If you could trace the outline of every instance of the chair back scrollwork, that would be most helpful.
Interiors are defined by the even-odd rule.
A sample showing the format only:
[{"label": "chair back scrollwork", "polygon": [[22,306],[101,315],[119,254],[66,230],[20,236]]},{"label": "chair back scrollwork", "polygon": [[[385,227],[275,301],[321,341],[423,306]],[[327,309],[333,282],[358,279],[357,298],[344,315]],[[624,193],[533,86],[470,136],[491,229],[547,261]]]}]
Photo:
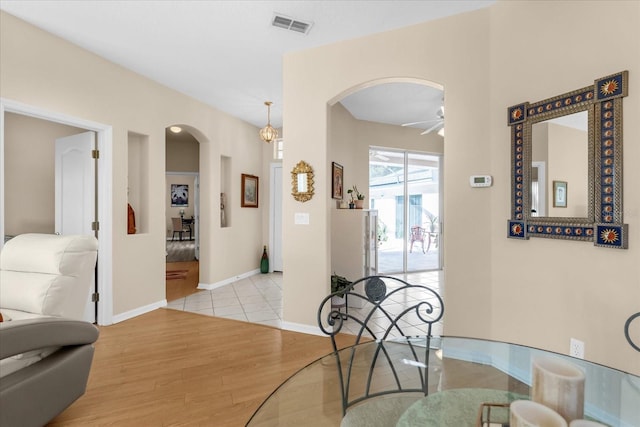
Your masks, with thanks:
[{"label": "chair back scrollwork", "polygon": [[628,342],[631,346],[631,347],[640,352],[640,342],[634,342],[631,337],[630,330],[631,324],[635,319],[639,319],[640,317],[640,312],[638,312],[630,316],[625,323],[624,330],[625,336]]},{"label": "chair back scrollwork", "polygon": [[[419,392],[428,395],[431,339],[434,335],[434,328],[442,319],[444,312],[444,303],[438,292],[424,285],[415,285],[391,276],[378,275],[365,277],[355,281],[343,290],[330,294],[323,299],[317,313],[318,324],[323,333],[330,336],[336,361],[342,397],[343,415],[350,406],[369,398],[392,393],[407,392]],[[354,335],[354,346],[339,350],[336,337],[340,332]],[[331,305],[331,299],[336,296],[346,296],[349,307],[345,312]],[[418,370],[416,374],[406,375],[406,368]],[[411,378],[413,382],[409,384],[405,378]],[[375,344],[360,345],[371,341]]]}]

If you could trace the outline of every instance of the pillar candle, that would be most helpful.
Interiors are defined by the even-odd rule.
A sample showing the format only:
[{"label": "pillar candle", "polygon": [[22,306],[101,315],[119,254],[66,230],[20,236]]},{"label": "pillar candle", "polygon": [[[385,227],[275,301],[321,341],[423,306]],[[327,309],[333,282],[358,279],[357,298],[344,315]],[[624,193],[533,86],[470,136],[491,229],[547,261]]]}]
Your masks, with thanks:
[{"label": "pillar candle", "polygon": [[540,357],[532,360],[532,400],[548,407],[559,413],[568,423],[575,419],[583,419],[584,411],[584,389],[585,377],[584,372],[575,365],[559,358]]},{"label": "pillar candle", "polygon": [[510,408],[510,427],[567,427],[567,423],[561,415],[546,406],[536,402],[525,400],[518,400],[511,403]]}]

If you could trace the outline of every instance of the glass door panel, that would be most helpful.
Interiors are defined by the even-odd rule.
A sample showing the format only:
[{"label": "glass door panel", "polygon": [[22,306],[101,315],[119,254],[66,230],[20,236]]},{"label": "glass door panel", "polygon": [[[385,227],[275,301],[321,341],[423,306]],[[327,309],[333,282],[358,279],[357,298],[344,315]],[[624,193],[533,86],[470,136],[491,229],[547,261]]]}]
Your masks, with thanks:
[{"label": "glass door panel", "polygon": [[407,229],[408,242],[407,265],[407,272],[415,271],[436,270],[441,268],[439,245],[440,191],[439,179],[440,163],[440,156],[412,153],[407,153],[407,192],[409,199],[409,207]]},{"label": "glass door panel", "polygon": [[441,204],[440,177],[440,156],[401,151],[376,149],[372,148],[370,152],[370,188],[371,208],[378,210],[378,272],[382,274],[403,273],[416,271],[441,270],[440,237],[440,208]]},{"label": "glass door panel", "polygon": [[370,152],[370,185],[369,189],[371,208],[378,210],[378,273],[384,274],[404,272],[405,232],[404,183],[404,172],[405,168],[404,151],[372,150]]}]

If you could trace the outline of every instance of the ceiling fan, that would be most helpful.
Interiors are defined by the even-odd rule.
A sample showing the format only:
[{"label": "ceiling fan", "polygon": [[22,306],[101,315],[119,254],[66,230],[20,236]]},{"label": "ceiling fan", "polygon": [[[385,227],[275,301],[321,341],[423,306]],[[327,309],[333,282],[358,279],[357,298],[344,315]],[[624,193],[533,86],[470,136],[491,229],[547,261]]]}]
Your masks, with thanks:
[{"label": "ceiling fan", "polygon": [[404,127],[409,126],[414,126],[420,124],[433,124],[419,135],[425,135],[435,131],[438,131],[439,136],[444,136],[444,107],[443,105],[439,107],[436,113],[436,119],[420,121],[408,123],[400,124]]}]

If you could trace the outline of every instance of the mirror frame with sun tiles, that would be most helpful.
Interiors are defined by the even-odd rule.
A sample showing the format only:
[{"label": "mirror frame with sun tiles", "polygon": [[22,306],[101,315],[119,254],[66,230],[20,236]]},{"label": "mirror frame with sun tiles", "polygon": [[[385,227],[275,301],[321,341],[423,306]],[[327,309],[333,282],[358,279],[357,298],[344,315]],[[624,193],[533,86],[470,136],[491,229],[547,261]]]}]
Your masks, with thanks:
[{"label": "mirror frame with sun tiles", "polygon": [[[525,102],[508,108],[508,124],[511,128],[511,217],[508,221],[508,238],[525,240],[534,237],[588,241],[593,242],[595,246],[623,249],[627,248],[628,225],[623,223],[622,195],[623,181],[623,159],[622,98],[628,95],[628,70],[594,80],[593,85],[534,103]],[[568,217],[534,217],[530,216],[531,196],[531,167],[532,155],[531,129],[533,123],[578,112],[589,110],[589,211],[586,218]]]}]

